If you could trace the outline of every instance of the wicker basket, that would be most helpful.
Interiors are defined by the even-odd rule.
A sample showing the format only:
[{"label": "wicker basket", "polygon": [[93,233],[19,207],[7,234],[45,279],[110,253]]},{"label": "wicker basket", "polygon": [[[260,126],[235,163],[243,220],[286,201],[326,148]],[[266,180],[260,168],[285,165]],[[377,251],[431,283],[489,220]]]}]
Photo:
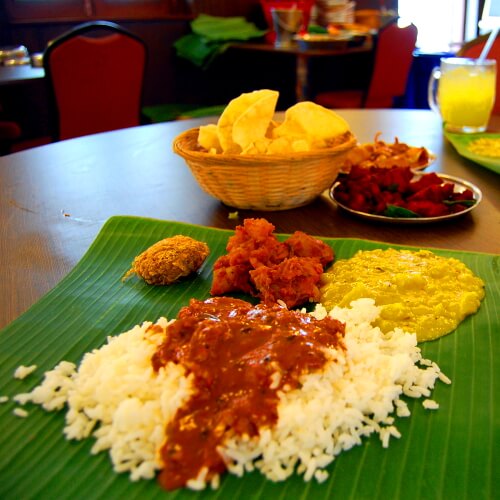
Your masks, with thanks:
[{"label": "wicker basket", "polygon": [[197,142],[199,128],[193,128],[182,133],[173,140],[173,151],[184,158],[196,179],[204,191],[231,207],[267,211],[285,210],[302,206],[309,203],[332,185],[337,176],[347,152],[356,145],[356,138],[351,134],[347,134],[345,142],[332,148],[305,152],[279,155],[238,155],[210,154],[201,150]]}]

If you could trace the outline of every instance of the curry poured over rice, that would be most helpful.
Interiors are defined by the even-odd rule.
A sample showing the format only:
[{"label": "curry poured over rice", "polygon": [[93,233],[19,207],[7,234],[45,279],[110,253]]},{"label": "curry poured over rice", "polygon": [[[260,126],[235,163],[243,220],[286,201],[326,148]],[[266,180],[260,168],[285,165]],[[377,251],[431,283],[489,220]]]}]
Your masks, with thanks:
[{"label": "curry poured over rice", "polygon": [[[170,325],[165,319],[135,327],[128,332],[109,338],[107,344],[85,355],[78,367],[65,361],[46,374],[44,382],[30,393],[15,397],[18,403],[34,402],[49,410],[67,408],[65,434],[68,439],[82,439],[92,435],[96,440],[91,453],[109,450],[115,472],[129,472],[131,480],[150,479],[160,470],[163,484],[170,487],[184,485],[193,489],[218,486],[220,474],[225,469],[237,476],[258,468],[271,481],[281,481],[296,473],[308,480],[324,481],[328,476],[327,467],[340,452],[361,444],[364,437],[378,433],[383,447],[389,446],[389,439],[400,437],[394,418],[410,416],[410,409],[403,397],[422,398],[427,409],[437,408],[437,403],[429,399],[437,378],[449,382],[434,362],[422,359],[415,336],[398,329],[385,334],[372,325],[380,313],[371,299],[358,300],[347,309],[335,308],[329,315],[320,305],[313,315],[267,307],[257,308],[238,302],[240,313],[252,331],[257,330],[259,339],[250,351],[242,349],[232,369],[249,369],[244,378],[247,389],[255,374],[258,391],[253,396],[247,420],[239,410],[249,402],[244,385],[241,399],[238,392],[238,378],[225,377],[223,368],[217,375],[227,392],[214,391],[216,383],[200,361],[212,357],[212,350],[203,337],[214,337],[219,344],[232,335],[245,336],[245,330],[231,332],[232,326],[243,320],[233,316],[232,307],[225,307],[215,299],[195,305],[206,318],[183,339],[184,322],[196,323],[190,312]],[[196,413],[197,398],[201,398],[200,412],[213,408],[220,413],[212,418],[216,426],[207,430]],[[291,368],[287,349],[301,348],[303,363]],[[176,432],[198,433],[195,447],[188,448],[183,438],[176,441]],[[193,456],[188,469],[182,468],[178,461],[185,454]],[[261,330],[250,322],[252,316],[260,317]],[[264,333],[266,321],[273,332],[268,338]],[[202,323],[213,322],[214,328],[205,330]],[[205,436],[210,443],[207,447],[198,445]],[[193,343],[186,341],[190,336],[197,339]],[[316,344],[307,345],[313,337]]]}]

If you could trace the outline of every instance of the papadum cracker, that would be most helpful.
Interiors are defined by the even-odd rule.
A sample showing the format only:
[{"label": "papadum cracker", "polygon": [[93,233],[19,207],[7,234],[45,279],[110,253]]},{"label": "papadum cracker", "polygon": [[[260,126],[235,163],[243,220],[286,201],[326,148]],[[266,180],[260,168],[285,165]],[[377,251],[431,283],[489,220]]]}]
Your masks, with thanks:
[{"label": "papadum cracker", "polygon": [[217,130],[217,125],[213,124],[208,125],[199,127],[198,143],[205,149],[211,153],[221,153],[222,151],[218,137]]},{"label": "papadum cracker", "polygon": [[309,149],[319,149],[329,146],[329,140],[349,131],[349,126],[345,120],[333,111],[312,102],[307,101],[300,102],[289,108],[285,113],[285,119],[282,124],[275,128],[272,134],[274,139],[284,137],[288,139],[292,145],[297,141],[304,141],[310,146]]},{"label": "papadum cracker", "polygon": [[264,89],[248,93],[244,93],[230,102],[223,112],[217,123],[200,127],[198,141],[199,145],[210,153],[253,155],[276,155],[311,151],[331,147],[338,144],[345,134],[351,132],[348,123],[333,111],[310,101],[297,103],[286,110],[284,121],[280,123],[273,119],[279,95],[277,91]]},{"label": "papadum cracker", "polygon": [[270,122],[273,116],[279,93],[275,91],[265,89],[242,94],[238,97],[230,101],[220,117],[217,126],[218,137],[223,153],[234,153],[238,154],[251,143],[260,138],[264,137]]},{"label": "papadum cracker", "polygon": [[278,92],[270,91],[267,95],[263,95],[258,101],[254,103],[243,113],[239,117],[234,123],[232,137],[234,142],[244,150],[251,145],[264,138],[274,115],[276,105],[278,97]]}]

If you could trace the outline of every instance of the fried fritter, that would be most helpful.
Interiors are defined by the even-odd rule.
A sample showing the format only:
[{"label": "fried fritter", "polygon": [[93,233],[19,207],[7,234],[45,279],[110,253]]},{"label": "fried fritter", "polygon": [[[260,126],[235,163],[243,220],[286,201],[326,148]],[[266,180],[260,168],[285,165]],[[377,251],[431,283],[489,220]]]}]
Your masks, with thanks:
[{"label": "fried fritter", "polygon": [[147,249],[135,258],[129,271],[124,275],[123,280],[134,274],[144,279],[148,284],[155,285],[168,285],[177,281],[181,278],[189,275],[199,269],[209,254],[209,248],[207,244],[183,235],[177,235],[172,237],[166,238],[156,243]]},{"label": "fried fritter", "polygon": [[226,249],[228,253],[219,257],[214,264],[212,287],[210,291],[211,295],[219,295],[239,291],[258,297],[265,303],[272,303],[281,300],[290,308],[311,301],[319,300],[319,290],[318,286],[323,269],[334,260],[334,252],[326,243],[303,232],[298,231],[281,243],[274,233],[275,226],[263,218],[257,219],[244,219],[243,224],[236,227],[234,235],[230,237]]},{"label": "fried fritter", "polygon": [[362,144],[349,151],[343,169],[347,174],[353,166],[359,166],[365,168],[375,167],[380,168],[405,167],[409,167],[413,169],[421,169],[426,167],[432,159],[431,153],[424,147],[416,147],[400,142],[396,136],[393,144],[390,144],[383,141],[379,138],[381,134],[380,132],[375,135],[374,143]]}]

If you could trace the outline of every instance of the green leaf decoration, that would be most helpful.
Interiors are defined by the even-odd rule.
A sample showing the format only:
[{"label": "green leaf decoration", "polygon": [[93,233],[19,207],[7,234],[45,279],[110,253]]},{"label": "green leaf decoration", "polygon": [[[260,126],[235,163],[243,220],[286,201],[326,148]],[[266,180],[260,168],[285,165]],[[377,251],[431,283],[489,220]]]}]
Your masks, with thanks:
[{"label": "green leaf decoration", "polygon": [[[452,381],[451,387],[438,382],[432,396],[441,405],[438,411],[426,411],[419,400],[409,400],[410,417],[395,420],[402,437],[392,440],[389,448],[384,449],[376,437],[340,455],[329,467],[330,477],[322,484],[295,476],[283,483],[272,483],[254,471],[242,478],[225,475],[218,490],[198,493],[187,490],[168,492],[161,489],[155,480],[131,482],[127,475],[114,473],[107,453],[90,455],[93,439],[77,442],[64,440],[64,412],[48,413],[38,406],[26,405],[29,416],[22,419],[13,415],[15,394],[28,391],[41,382],[44,373],[62,360],[79,362],[84,353],[101,346],[108,335],[118,334],[145,320],[155,320],[160,316],[174,317],[191,297],[202,299],[209,297],[213,263],[224,252],[227,241],[232,232],[174,222],[132,217],[114,217],[108,220],[81,261],[58,285],[25,313],[0,332],[0,395],[10,399],[0,405],[0,499],[128,499],[250,499],[292,498],[302,500],[353,499],[491,499],[498,495],[498,466],[500,462],[500,399],[497,394],[500,383],[500,324],[499,320],[500,286],[500,256],[447,250],[434,250],[438,255],[460,259],[486,282],[486,296],[478,313],[466,319],[453,334],[421,346],[424,356],[436,362]],[[136,255],[158,240],[181,233],[207,242],[212,252],[197,276],[168,287],[153,287],[134,277],[124,282],[120,281]],[[349,258],[357,251],[400,246],[355,239],[325,239],[335,250],[337,260]],[[13,378],[14,369],[22,364],[39,366],[35,372],[22,381]]]},{"label": "green leaf decoration", "polygon": [[192,31],[198,35],[205,37],[211,41],[247,40],[253,38],[260,37],[266,34],[269,30],[262,30],[257,28],[255,24],[248,21],[242,16],[229,17],[211,16],[206,14],[201,14],[191,22]]},{"label": "green leaf decoration", "polygon": [[420,217],[420,215],[408,209],[394,205],[387,205],[386,209],[384,212],[384,216],[390,217],[401,218],[416,218]]},{"label": "green leaf decoration", "polygon": [[477,200],[443,200],[443,204],[450,206],[458,204],[468,207],[475,205],[476,201]]}]

